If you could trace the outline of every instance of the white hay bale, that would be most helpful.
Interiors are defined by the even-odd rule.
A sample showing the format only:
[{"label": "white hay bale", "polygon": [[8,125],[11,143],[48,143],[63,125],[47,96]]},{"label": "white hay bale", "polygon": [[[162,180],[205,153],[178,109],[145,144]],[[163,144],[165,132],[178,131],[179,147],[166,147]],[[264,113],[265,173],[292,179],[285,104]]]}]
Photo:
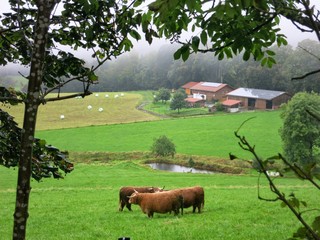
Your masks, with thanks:
[{"label": "white hay bale", "polygon": [[110,96],[107,94],[104,96],[107,98]]},{"label": "white hay bale", "polygon": [[65,117],[64,115],[60,115],[60,119],[62,120],[66,118]]},{"label": "white hay bale", "polygon": [[90,110],[92,109],[92,106],[90,105],[88,105],[87,109]]},{"label": "white hay bale", "polygon": [[103,110],[103,108],[101,107],[97,110],[100,112],[104,111]]}]

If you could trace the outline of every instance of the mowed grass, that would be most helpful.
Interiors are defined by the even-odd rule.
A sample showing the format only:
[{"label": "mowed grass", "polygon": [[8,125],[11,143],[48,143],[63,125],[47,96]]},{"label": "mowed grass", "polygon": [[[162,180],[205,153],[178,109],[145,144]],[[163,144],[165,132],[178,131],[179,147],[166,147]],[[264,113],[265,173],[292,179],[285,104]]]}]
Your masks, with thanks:
[{"label": "mowed grass", "polygon": [[[287,208],[280,208],[280,202],[265,202],[257,199],[257,175],[240,176],[221,174],[206,174],[172,173],[152,170],[134,162],[120,161],[109,164],[79,164],[75,166],[75,170],[63,180],[47,179],[40,183],[33,181],[29,208],[30,212],[27,231],[27,240],[52,240],[69,239],[78,240],[117,239],[123,236],[131,237],[131,240],[152,239],[166,240],[197,239],[240,239],[266,239],[281,240],[289,238],[300,225]],[[205,206],[202,214],[191,214],[191,208],[185,210],[184,215],[175,216],[168,214],[155,214],[153,219],[149,219],[143,214],[138,206],[133,206],[133,212],[129,212],[126,208],[123,212],[118,212],[118,192],[120,187],[126,185],[143,185],[164,186],[168,189],[198,185],[204,186],[205,192]],[[1,239],[11,239],[15,198],[16,175],[17,171],[0,168],[0,233]],[[297,197],[307,201],[310,209],[317,208],[319,201],[316,190],[305,182],[289,178],[282,178],[276,181],[284,192],[288,194],[294,191]],[[274,198],[269,192],[269,188],[263,182],[262,197]]]},{"label": "mowed grass", "polygon": [[[40,105],[38,114],[37,125],[37,130],[69,128],[80,127],[94,125],[101,125],[145,121],[156,120],[160,118],[135,109],[143,101],[143,97],[141,93],[137,92],[125,92],[122,97],[120,92],[101,92],[99,93],[94,93],[89,96],[80,99],[76,98],[72,98],[67,100],[61,101],[48,102],[44,105]],[[19,126],[22,126],[24,109],[24,105],[22,104],[16,106],[12,106],[9,108],[3,108],[15,117],[15,121],[19,123]],[[147,96],[152,94],[146,90],[143,94]],[[50,94],[49,98],[57,97],[57,94]],[[64,120],[60,119],[60,115],[64,115]],[[103,108],[103,112],[99,112],[99,108]],[[88,108],[89,105],[93,107],[90,111]],[[68,94],[60,94],[62,97]],[[116,94],[120,97],[115,98]]]},{"label": "mowed grass", "polygon": [[154,139],[162,135],[166,135],[176,146],[177,153],[193,155],[215,156],[217,157],[228,158],[228,154],[231,152],[245,158],[251,157],[251,155],[240,148],[234,133],[241,125],[245,121],[250,118],[253,118],[241,127],[239,133],[245,136],[250,143],[256,146],[256,151],[263,157],[269,157],[282,151],[281,141],[278,131],[282,124],[279,111],[260,112],[246,112],[242,113],[183,118],[175,119],[165,119],[156,121],[121,124],[64,129],[58,130],[38,131],[36,135],[41,138],[46,139],[48,143],[52,144],[60,149],[79,152],[91,151],[114,152],[149,151],[153,143]]}]

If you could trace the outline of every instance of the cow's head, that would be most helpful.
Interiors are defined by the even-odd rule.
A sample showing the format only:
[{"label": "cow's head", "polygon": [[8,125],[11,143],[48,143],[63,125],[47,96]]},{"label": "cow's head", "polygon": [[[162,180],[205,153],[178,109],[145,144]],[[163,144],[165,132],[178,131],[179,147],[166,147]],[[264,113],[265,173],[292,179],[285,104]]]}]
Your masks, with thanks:
[{"label": "cow's head", "polygon": [[155,193],[160,192],[162,192],[164,190],[164,186],[163,188],[155,187],[151,187],[153,188],[149,188],[149,192]]},{"label": "cow's head", "polygon": [[131,196],[127,196],[129,199],[128,203],[129,201],[130,205],[131,203],[136,204],[137,203],[138,195],[138,190],[137,192],[134,188],[134,193],[131,194]]}]

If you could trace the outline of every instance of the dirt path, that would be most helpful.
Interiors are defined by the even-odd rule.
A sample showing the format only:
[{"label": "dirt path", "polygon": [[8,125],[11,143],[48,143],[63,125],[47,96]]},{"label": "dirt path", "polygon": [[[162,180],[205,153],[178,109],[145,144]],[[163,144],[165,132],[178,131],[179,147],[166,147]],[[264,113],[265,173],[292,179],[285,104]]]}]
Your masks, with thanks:
[{"label": "dirt path", "polygon": [[159,117],[163,119],[171,118],[171,117],[166,115],[157,113],[144,109],[144,105],[145,106],[151,102],[142,102],[141,104],[136,107],[136,109],[149,114]]}]

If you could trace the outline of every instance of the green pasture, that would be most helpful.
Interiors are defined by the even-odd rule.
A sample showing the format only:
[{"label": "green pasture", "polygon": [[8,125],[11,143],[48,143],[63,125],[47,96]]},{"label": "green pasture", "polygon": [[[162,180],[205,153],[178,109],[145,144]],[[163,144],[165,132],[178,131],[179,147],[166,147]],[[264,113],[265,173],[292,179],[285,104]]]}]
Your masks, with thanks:
[{"label": "green pasture", "polygon": [[155,103],[151,103],[146,106],[145,107],[146,110],[153,112],[155,112],[162,115],[167,115],[173,117],[184,117],[198,115],[208,115],[209,113],[208,108],[204,107],[194,108],[185,108],[178,110],[180,111],[170,109],[170,102],[163,103],[162,101]]},{"label": "green pasture", "polygon": [[[74,159],[76,169],[62,180],[46,179],[41,182],[32,181],[32,189],[30,197],[30,217],[28,221],[27,238],[33,240],[87,239],[116,239],[123,236],[131,237],[131,240],[152,239],[276,239],[287,239],[301,226],[287,208],[281,208],[280,202],[265,202],[257,199],[257,173],[243,175],[175,173],[152,170],[143,163],[138,152],[148,154],[154,139],[162,135],[168,136],[176,146],[177,153],[196,157],[200,156],[217,162],[221,159],[227,159],[230,152],[244,159],[252,158],[250,154],[240,149],[234,133],[246,120],[251,119],[242,126],[239,133],[245,136],[256,148],[257,153],[263,157],[272,156],[281,151],[281,141],[278,131],[282,124],[279,111],[257,111],[229,114],[213,114],[205,116],[170,118],[162,119],[136,109],[137,105],[150,98],[150,93],[128,92],[121,98],[114,98],[115,93],[99,93],[98,98],[94,94],[87,98],[48,103],[40,108],[36,135],[62,150],[70,150],[70,156],[81,156],[81,160]],[[205,208],[202,214],[192,214],[190,209],[186,209],[183,216],[175,216],[168,214],[155,214],[154,219],[148,219],[137,206],[133,206],[133,212],[118,212],[118,193],[120,186],[141,185],[163,186],[167,189],[199,185],[205,188]],[[0,171],[0,239],[11,239],[17,175],[17,169],[6,169],[2,167]],[[286,177],[275,180],[281,190],[288,195],[293,191],[300,200],[308,201],[308,209],[318,208],[319,199],[313,187],[302,181],[292,178]],[[8,109],[21,124],[23,110],[21,106]],[[265,182],[262,180],[261,192],[265,198],[274,198]],[[104,159],[104,152],[117,157]],[[98,107],[104,107],[104,112],[98,112]],[[65,120],[60,120],[60,114],[65,114]],[[131,154],[138,157],[120,157]],[[86,109],[89,104],[94,107],[90,110]]]},{"label": "green pasture", "polygon": [[36,136],[47,140],[47,142],[61,149],[79,152],[93,151],[116,152],[149,151],[154,139],[164,134],[173,141],[176,146],[177,153],[192,155],[214,156],[224,158],[228,158],[228,154],[231,152],[245,158],[252,156],[240,149],[239,145],[234,133],[241,125],[245,121],[250,118],[252,119],[243,125],[239,133],[243,134],[252,144],[256,145],[256,150],[262,157],[268,157],[281,152],[281,141],[278,131],[282,123],[280,116],[280,111],[272,111],[268,112],[248,112],[242,113],[183,118],[121,124],[117,124],[55,130],[38,131]]},{"label": "green pasture", "polygon": [[[171,240],[231,239],[235,240],[251,239],[264,239],[281,240],[289,238],[300,225],[287,208],[281,208],[280,202],[265,202],[257,199],[257,175],[202,174],[180,173],[172,173],[153,170],[136,162],[124,161],[116,161],[109,164],[77,164],[74,171],[62,180],[46,179],[40,183],[33,181],[29,208],[31,213],[28,221],[27,240],[54,240],[69,239],[78,240],[116,239],[122,236],[127,236],[134,240],[148,239]],[[133,213],[126,210],[118,212],[118,192],[120,187],[125,185],[142,185],[163,186],[167,189],[198,185],[203,186],[205,190],[205,204],[203,214],[191,214],[191,208],[184,211],[184,215],[175,216],[168,214],[155,214],[153,219],[149,219],[143,214],[138,206],[133,206]],[[15,198],[16,170],[0,168],[0,235],[2,240],[11,239]],[[289,178],[280,178],[277,182],[283,192],[290,194],[293,190],[297,197],[308,202],[308,209],[316,208],[319,200],[313,187],[302,181]],[[266,183],[262,181],[262,197],[273,198]]]}]

